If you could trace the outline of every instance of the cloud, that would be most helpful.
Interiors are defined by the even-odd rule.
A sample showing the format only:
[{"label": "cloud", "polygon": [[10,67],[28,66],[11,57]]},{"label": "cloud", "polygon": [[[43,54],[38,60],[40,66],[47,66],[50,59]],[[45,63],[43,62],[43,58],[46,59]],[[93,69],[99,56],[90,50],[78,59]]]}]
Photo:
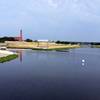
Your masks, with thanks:
[{"label": "cloud", "polygon": [[49,7],[50,6],[56,8],[58,7],[58,3],[54,3],[53,0],[48,0]]},{"label": "cloud", "polygon": [[100,12],[100,5],[99,7],[100,3],[100,0],[73,0],[72,3],[72,4],[76,6],[76,8],[80,10],[82,12],[91,13],[89,14],[98,15],[99,17],[100,13],[99,10]]},{"label": "cloud", "polygon": [[[5,1],[7,0],[2,0],[0,3],[0,26],[2,31],[6,31],[4,30],[8,28],[8,30],[12,31],[13,30],[11,29],[16,30],[16,27],[24,27],[24,29],[30,31],[34,33],[41,33],[41,34],[37,34],[38,37],[40,35],[43,33],[47,34],[46,38],[47,36],[48,38],[48,34],[52,36],[50,37],[54,37],[54,34],[63,34],[63,35],[66,39],[68,35],[70,37],[74,35],[71,33],[79,33],[78,35],[82,33],[83,35],[90,32],[91,33],[100,32],[99,26],[100,26],[100,4],[100,0],[27,0],[9,0],[9,2]],[[72,38],[74,38],[73,36]]]},{"label": "cloud", "polygon": [[50,6],[55,8],[59,8],[60,7],[64,5],[62,4],[64,4],[66,0],[48,0],[49,7]]}]

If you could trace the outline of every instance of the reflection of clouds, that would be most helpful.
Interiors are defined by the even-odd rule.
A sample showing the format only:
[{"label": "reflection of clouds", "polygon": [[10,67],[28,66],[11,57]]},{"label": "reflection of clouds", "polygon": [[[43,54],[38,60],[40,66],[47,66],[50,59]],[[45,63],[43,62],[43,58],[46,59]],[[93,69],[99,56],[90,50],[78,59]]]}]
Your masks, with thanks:
[{"label": "reflection of clouds", "polygon": [[85,66],[85,63],[82,63],[82,66]]}]

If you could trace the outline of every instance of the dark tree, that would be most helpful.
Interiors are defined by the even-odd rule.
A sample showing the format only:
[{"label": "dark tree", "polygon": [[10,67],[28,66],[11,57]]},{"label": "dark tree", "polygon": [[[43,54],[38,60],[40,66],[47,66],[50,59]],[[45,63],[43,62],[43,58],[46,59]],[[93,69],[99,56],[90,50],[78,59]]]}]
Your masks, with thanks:
[{"label": "dark tree", "polygon": [[13,37],[2,37],[0,38],[0,42],[2,42],[2,43],[6,41],[15,41],[15,38]]},{"label": "dark tree", "polygon": [[27,42],[33,42],[33,40],[29,39],[24,40]]},{"label": "dark tree", "polygon": [[34,40],[34,42],[38,42],[38,40]]}]

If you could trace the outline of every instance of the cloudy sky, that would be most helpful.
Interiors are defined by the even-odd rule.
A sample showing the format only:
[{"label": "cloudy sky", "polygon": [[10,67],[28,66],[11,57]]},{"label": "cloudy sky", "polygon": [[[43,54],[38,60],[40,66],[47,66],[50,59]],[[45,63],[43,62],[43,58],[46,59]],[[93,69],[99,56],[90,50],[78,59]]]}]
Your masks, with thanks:
[{"label": "cloudy sky", "polygon": [[3,36],[14,36],[18,35],[20,29],[22,28],[23,30],[24,36],[25,38],[38,39],[43,39],[58,40],[77,41],[100,41],[100,0],[1,0],[0,3],[0,37]]}]

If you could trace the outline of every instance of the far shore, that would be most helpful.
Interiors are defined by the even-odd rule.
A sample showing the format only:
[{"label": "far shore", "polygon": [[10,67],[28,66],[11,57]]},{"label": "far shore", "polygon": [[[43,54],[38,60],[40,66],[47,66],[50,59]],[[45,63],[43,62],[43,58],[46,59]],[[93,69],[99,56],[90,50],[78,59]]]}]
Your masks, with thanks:
[{"label": "far shore", "polygon": [[100,45],[92,45],[92,48],[100,48]]},{"label": "far shore", "polygon": [[6,41],[7,45],[7,48],[11,48],[20,49],[32,49],[37,50],[35,49],[40,50],[49,50],[62,49],[67,49],[76,48],[80,48],[80,45],[78,44],[72,44],[74,45],[70,44],[58,44],[54,43],[40,42],[29,42],[21,41],[23,42],[17,41],[13,42],[15,41]]}]

